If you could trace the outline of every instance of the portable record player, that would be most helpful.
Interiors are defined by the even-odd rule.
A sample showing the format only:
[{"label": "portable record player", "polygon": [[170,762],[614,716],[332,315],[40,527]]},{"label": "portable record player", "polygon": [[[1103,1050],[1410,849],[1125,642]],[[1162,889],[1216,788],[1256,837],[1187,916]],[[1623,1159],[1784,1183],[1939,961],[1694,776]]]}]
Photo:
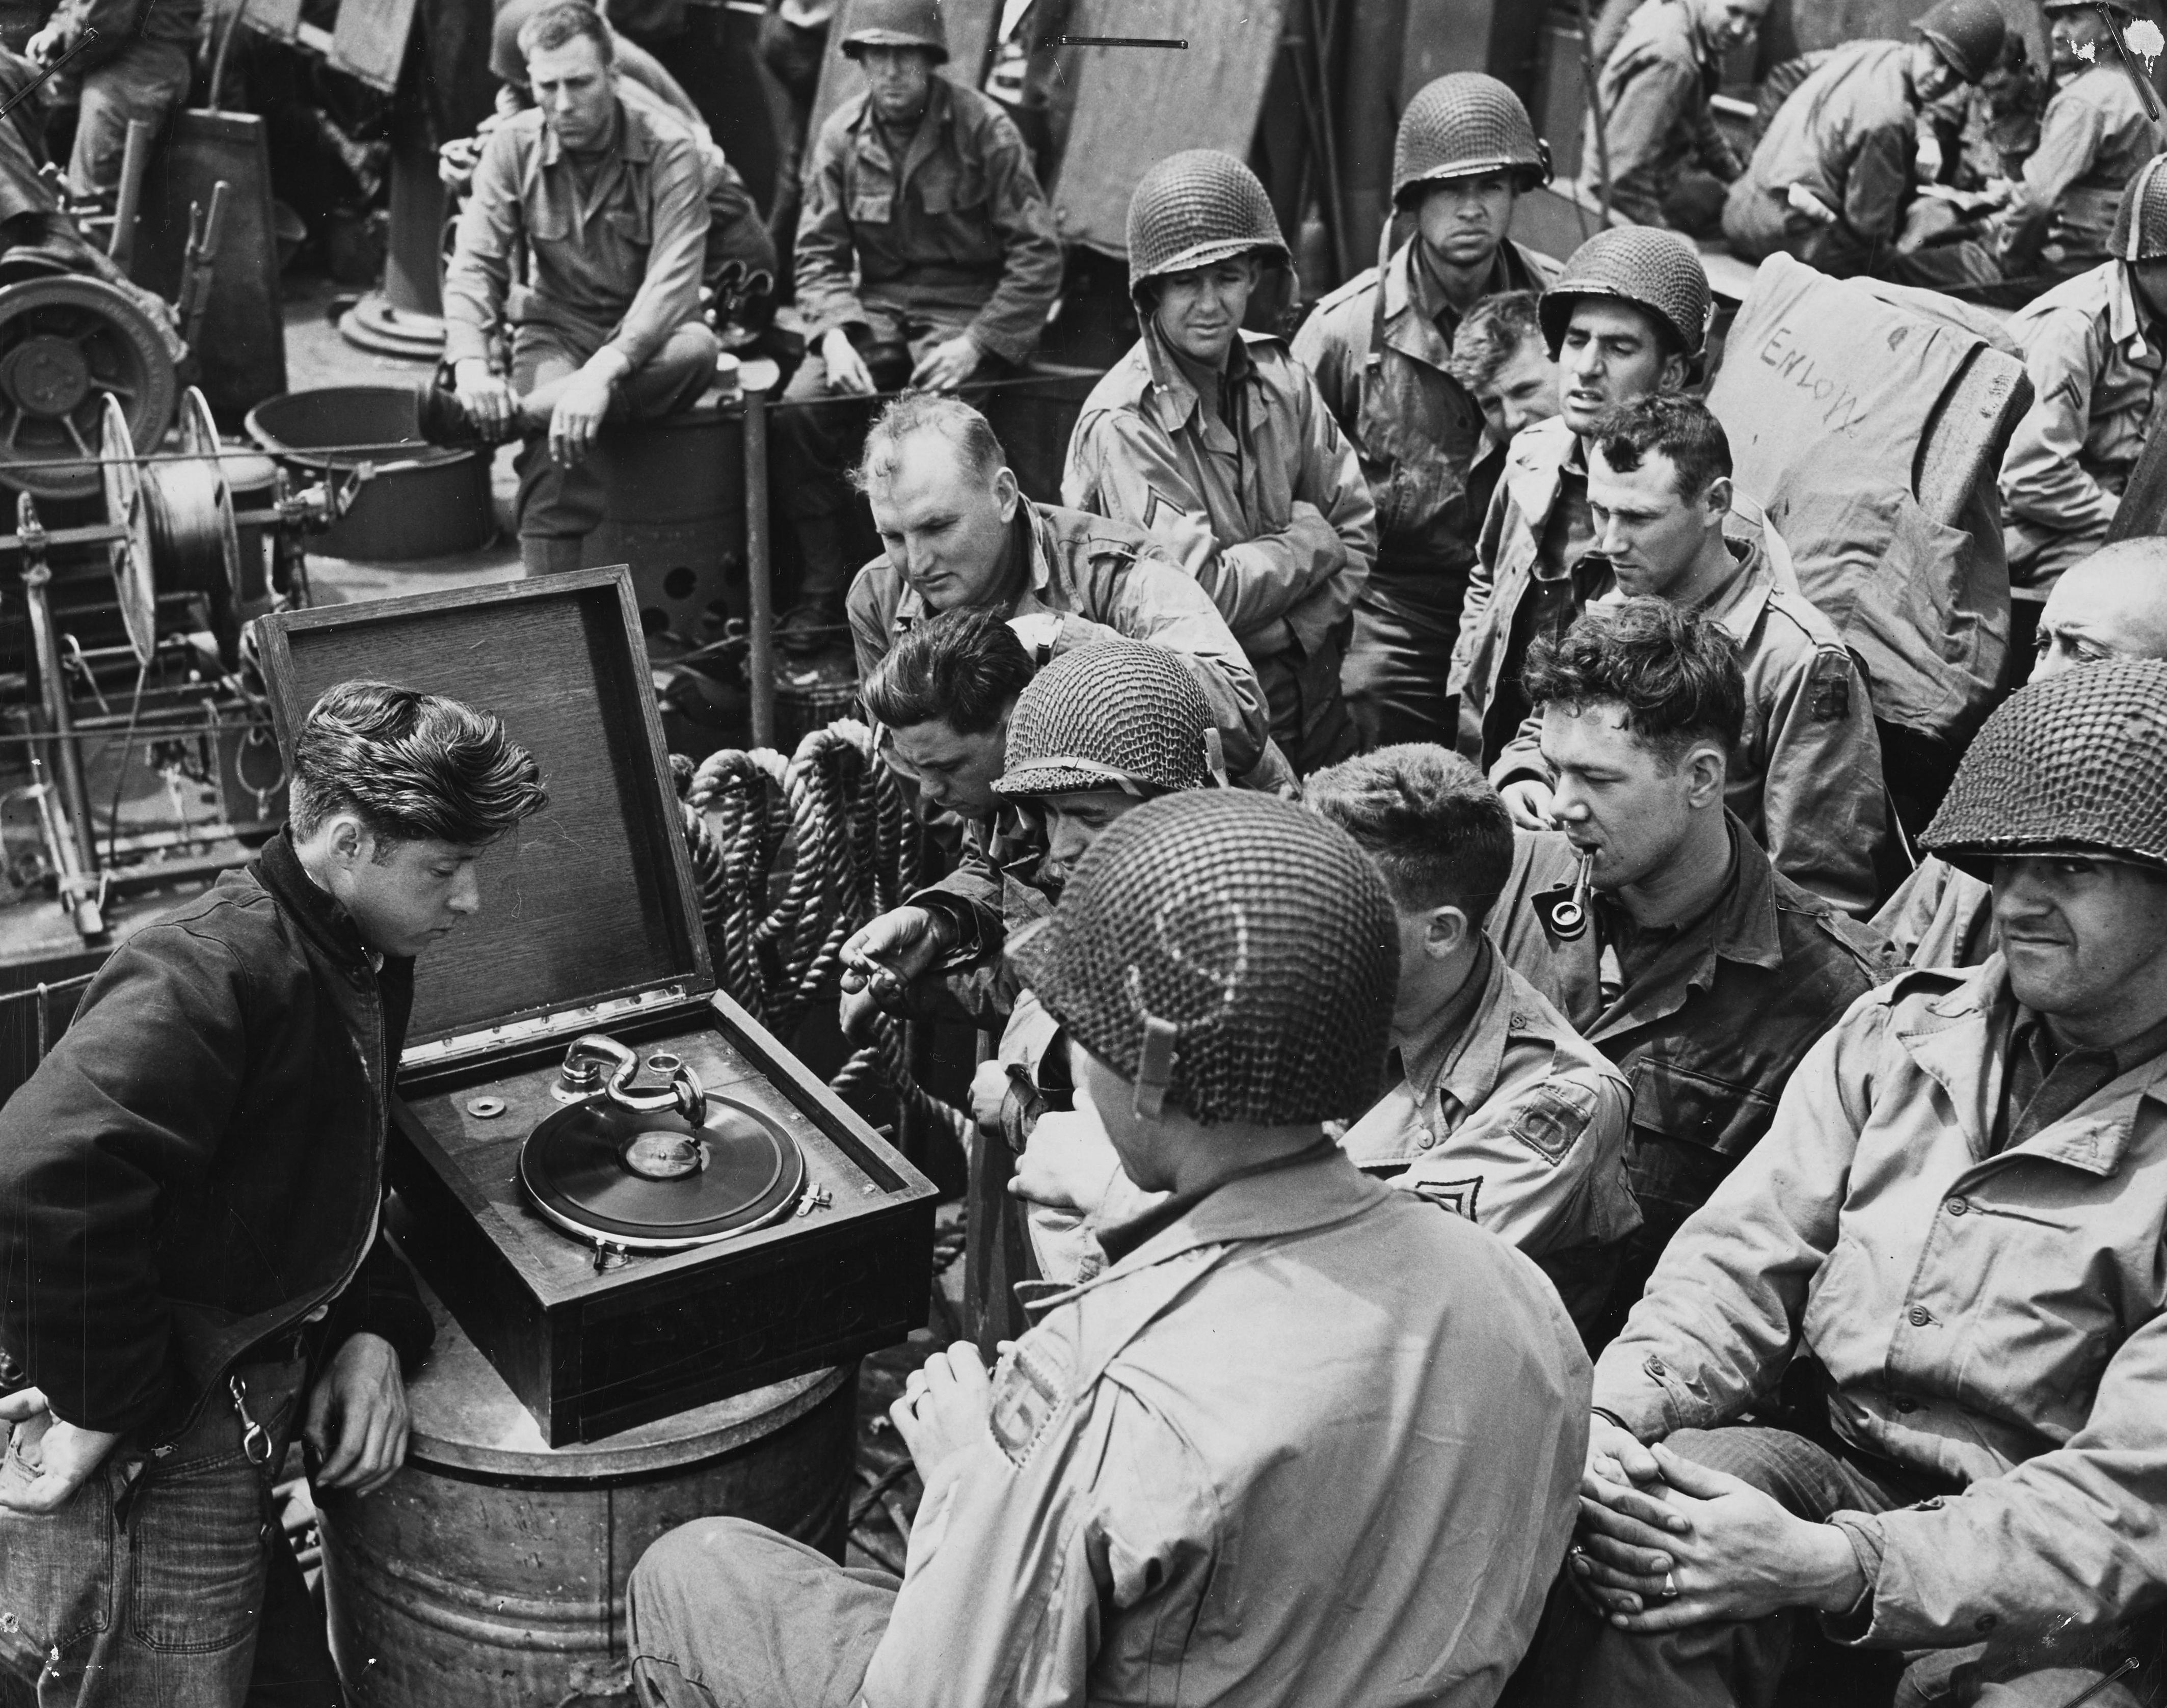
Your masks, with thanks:
[{"label": "portable record player", "polygon": [[555,1445],[591,1439],[898,1342],[926,1320],[935,1187],[715,985],[665,759],[630,579],[621,568],[278,615],[262,621],[264,665],[283,750],[325,688],[354,677],[393,681],[492,709],[542,764],[552,804],[480,861],[483,911],[416,965],[416,1004],[393,1106],[391,1225],[402,1247]]}]

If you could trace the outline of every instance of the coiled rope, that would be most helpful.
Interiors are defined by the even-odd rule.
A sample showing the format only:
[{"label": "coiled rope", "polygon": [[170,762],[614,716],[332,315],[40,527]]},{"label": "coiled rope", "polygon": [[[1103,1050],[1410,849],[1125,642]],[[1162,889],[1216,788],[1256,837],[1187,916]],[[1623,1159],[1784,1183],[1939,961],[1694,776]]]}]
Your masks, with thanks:
[{"label": "coiled rope", "polygon": [[[674,755],[683,822],[703,920],[723,988],[780,1036],[788,1038],[815,1003],[840,995],[840,949],[850,934],[919,887],[919,842],[906,801],[891,769],[877,756],[868,726],[847,718],[808,733],[789,760],[771,749],[718,751],[696,767]],[[885,1085],[919,1115],[967,1142],[970,1118],[918,1085],[908,1064],[903,1026],[890,1015],[874,1021],[874,1043],[854,1053],[830,1083],[843,1096]],[[771,907],[775,865],[787,845],[792,853],[787,886]]]}]

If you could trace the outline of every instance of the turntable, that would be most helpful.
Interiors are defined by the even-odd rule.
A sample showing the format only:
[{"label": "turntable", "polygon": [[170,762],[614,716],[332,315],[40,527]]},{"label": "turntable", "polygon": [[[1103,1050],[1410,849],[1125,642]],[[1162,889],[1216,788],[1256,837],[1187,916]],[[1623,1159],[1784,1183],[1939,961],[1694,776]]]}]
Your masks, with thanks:
[{"label": "turntable", "polygon": [[668,773],[630,579],[622,569],[577,572],[496,586],[283,614],[263,620],[263,655],[285,751],[310,705],[333,682],[363,675],[450,695],[494,710],[543,766],[552,805],[481,860],[482,912],[420,963],[386,1164],[395,1197],[387,1219],[403,1250],[555,1445],[591,1439],[898,1343],[927,1317],[935,1188],[729,997],[717,990]]}]

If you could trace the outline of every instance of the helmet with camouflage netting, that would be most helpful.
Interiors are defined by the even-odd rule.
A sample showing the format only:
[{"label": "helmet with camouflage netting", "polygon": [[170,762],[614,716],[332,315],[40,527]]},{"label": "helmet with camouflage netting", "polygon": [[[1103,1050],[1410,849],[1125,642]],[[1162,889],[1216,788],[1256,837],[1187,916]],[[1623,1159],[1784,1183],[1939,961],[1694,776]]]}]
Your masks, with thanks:
[{"label": "helmet with camouflage netting", "polygon": [[2167,256],[2167,153],[2153,156],[2139,167],[2123,190],[2108,246],[2112,254],[2127,262],[2150,261]]},{"label": "helmet with camouflage netting", "polygon": [[1567,260],[1560,278],[1541,297],[1538,314],[1553,357],[1559,354],[1576,303],[1590,297],[1621,300],[1656,315],[1676,336],[1681,353],[1697,362],[1703,352],[1714,299],[1704,267],[1692,244],[1677,233],[1649,226],[1629,225],[1602,231],[1578,247]]},{"label": "helmet with camouflage netting", "polygon": [[2064,854],[2111,858],[2167,870],[2167,660],[2122,658],[2064,672],[2022,688],[1987,719],[1967,751],[1947,793],[1920,844],[1984,877],[1996,856]]},{"label": "helmet with camouflage netting", "polygon": [[1977,84],[1992,72],[2000,61],[2006,34],[2006,22],[1995,0],[1942,0],[1914,23],[1913,29],[1966,83]]},{"label": "helmet with camouflage netting", "polygon": [[1497,78],[1479,72],[1457,72],[1435,78],[1417,93],[1401,119],[1396,136],[1391,185],[1394,204],[1404,206],[1413,198],[1408,193],[1438,181],[1499,171],[1512,172],[1518,188],[1527,189],[1550,180],[1550,158],[1518,94]]},{"label": "helmet with camouflage netting", "polygon": [[1017,699],[1008,725],[1005,771],[993,787],[1006,797],[1032,797],[1106,789],[1163,793],[1203,787],[1224,778],[1218,737],[1209,705],[1185,661],[1169,649],[1145,642],[1117,637],[1065,653],[1041,671]]},{"label": "helmet with camouflage netting", "polygon": [[1375,1096],[1399,969],[1396,917],[1377,868],[1344,832],[1290,802],[1248,791],[1187,791],[1145,803],[1108,827],[1080,861],[1053,916],[1009,939],[1010,958],[1024,981],[1082,1046],[1134,1085],[1138,1112],[1156,1117],[1169,1106],[1200,1122],[1287,1126],[1354,1115]]},{"label": "helmet with camouflage netting", "polygon": [[1172,154],[1147,170],[1132,193],[1126,225],[1131,293],[1151,279],[1252,252],[1263,252],[1272,263],[1288,264],[1290,254],[1267,193],[1253,172],[1235,156],[1217,150],[1195,149]]}]

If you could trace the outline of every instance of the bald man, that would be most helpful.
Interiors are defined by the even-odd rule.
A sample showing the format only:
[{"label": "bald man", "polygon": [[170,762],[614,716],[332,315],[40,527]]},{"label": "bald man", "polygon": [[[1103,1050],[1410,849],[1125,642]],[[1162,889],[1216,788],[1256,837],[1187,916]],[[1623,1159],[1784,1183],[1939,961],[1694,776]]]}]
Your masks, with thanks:
[{"label": "bald man", "polygon": [[[2150,536],[2110,544],[2065,571],[2042,607],[2031,679],[2036,682],[2076,667],[2119,658],[2167,659],[2167,539]],[[1914,967],[1977,965],[1995,952],[1990,886],[1929,855],[1872,920]]]}]

